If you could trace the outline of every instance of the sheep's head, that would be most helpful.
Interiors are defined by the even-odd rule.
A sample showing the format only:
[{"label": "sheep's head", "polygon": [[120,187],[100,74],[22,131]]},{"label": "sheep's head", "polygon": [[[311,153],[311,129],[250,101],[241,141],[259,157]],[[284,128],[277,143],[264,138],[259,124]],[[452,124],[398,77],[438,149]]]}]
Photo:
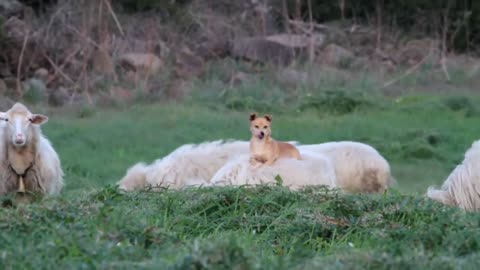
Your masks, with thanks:
[{"label": "sheep's head", "polygon": [[0,118],[4,123],[5,132],[6,138],[12,144],[17,147],[25,146],[32,137],[34,133],[36,128],[40,125],[45,123],[48,121],[48,117],[38,114],[33,114],[22,104],[16,103],[11,109],[4,113],[0,113]]}]

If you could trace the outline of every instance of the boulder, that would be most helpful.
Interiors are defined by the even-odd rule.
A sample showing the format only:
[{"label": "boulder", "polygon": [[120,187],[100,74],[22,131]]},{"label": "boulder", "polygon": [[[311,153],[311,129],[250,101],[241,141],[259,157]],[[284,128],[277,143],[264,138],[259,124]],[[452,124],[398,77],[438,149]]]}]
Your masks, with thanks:
[{"label": "boulder", "polygon": [[230,52],[233,57],[266,64],[285,66],[292,64],[295,59],[295,50],[278,42],[269,40],[263,37],[251,37],[249,38],[236,39],[231,45]]},{"label": "boulder", "polygon": [[38,68],[34,73],[34,78],[40,80],[45,84],[48,82],[49,74],[48,70],[44,68]]},{"label": "boulder", "polygon": [[319,60],[321,63],[326,64],[330,66],[336,67],[340,67],[344,65],[348,62],[350,62],[354,60],[354,54],[350,51],[338,45],[334,44],[330,44],[324,49],[320,55]]},{"label": "boulder", "polygon": [[66,104],[68,101],[70,97],[68,90],[62,87],[59,87],[58,89],[51,91],[49,95],[48,100],[49,105],[57,107],[60,107]]},{"label": "boulder", "polygon": [[22,12],[24,7],[19,1],[15,0],[0,0],[0,16],[7,18],[20,15]]},{"label": "boulder", "polygon": [[0,81],[0,99],[4,98],[6,96],[8,89],[6,84],[1,78]]},{"label": "boulder", "polygon": [[306,35],[292,34],[288,34],[284,33],[282,34],[272,35],[265,37],[267,40],[275,42],[287,47],[297,49],[307,49],[310,45],[312,41],[315,49],[319,48],[323,46],[325,41],[325,35],[319,33],[315,34],[311,37]]},{"label": "boulder", "polygon": [[23,84],[23,99],[24,99],[31,103],[35,103],[39,102],[43,100],[47,97],[47,88],[44,82],[41,80],[34,78],[33,78],[26,80]]},{"label": "boulder", "polygon": [[0,100],[0,111],[6,111],[12,107],[15,103],[16,102],[7,97],[1,97]]}]

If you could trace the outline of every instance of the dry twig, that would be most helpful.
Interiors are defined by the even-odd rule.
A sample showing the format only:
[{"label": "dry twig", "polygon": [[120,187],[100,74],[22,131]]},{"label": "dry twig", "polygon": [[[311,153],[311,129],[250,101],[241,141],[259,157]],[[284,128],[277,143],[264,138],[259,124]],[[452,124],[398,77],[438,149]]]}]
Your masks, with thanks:
[{"label": "dry twig", "polygon": [[28,41],[30,34],[28,31],[24,38],[24,40],[22,46],[21,52],[19,57],[19,61],[17,66],[17,70],[16,87],[18,89],[16,89],[19,96],[22,96],[21,81],[20,76],[23,60],[24,55],[25,51]]},{"label": "dry twig", "polygon": [[383,85],[383,88],[389,87],[415,71],[416,70],[430,57],[432,50],[430,50],[430,51],[423,59],[413,66],[407,70],[407,71],[397,78],[391,80],[387,82]]},{"label": "dry twig", "polygon": [[110,3],[110,1],[106,0],[104,0],[104,2],[106,5],[116,24],[116,25],[120,32],[122,36],[125,36],[123,29],[121,26],[121,25]]}]

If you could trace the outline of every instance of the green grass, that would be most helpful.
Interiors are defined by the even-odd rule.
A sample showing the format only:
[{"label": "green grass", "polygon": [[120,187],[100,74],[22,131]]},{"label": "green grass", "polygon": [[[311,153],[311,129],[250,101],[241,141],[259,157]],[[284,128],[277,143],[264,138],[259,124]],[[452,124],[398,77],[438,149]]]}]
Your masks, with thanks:
[{"label": "green grass", "polygon": [[[150,162],[167,154],[182,144],[229,138],[247,140],[249,136],[248,125],[248,110],[234,109],[227,104],[198,101],[182,104],[162,104],[140,105],[109,110],[87,109],[79,112],[39,109],[50,116],[50,122],[42,128],[59,153],[66,175],[66,188],[61,196],[26,205],[0,209],[0,263],[3,269],[96,269],[409,269],[475,269],[480,259],[480,215],[445,207],[422,197],[429,185],[442,183],[480,133],[479,96],[407,96],[393,100],[346,92],[340,94],[321,92],[306,104],[299,97],[286,108],[264,107],[253,98],[252,108],[262,113],[274,110],[274,137],[281,140],[295,140],[304,143],[318,143],[335,140],[353,140],[369,143],[380,151],[389,161],[398,184],[393,191],[383,195],[347,195],[319,188],[311,188],[298,192],[291,192],[281,187],[192,189],[176,191],[122,193],[113,186],[124,174],[128,167],[139,161]],[[210,99],[218,102],[222,95]]]}]

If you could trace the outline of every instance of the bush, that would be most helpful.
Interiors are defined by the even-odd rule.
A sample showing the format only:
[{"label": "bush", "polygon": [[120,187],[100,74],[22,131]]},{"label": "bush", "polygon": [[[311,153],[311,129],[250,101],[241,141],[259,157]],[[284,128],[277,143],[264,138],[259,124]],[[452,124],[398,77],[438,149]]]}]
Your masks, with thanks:
[{"label": "bush", "polygon": [[[415,34],[437,37],[442,33],[443,21],[443,16],[449,0],[434,1],[428,0],[407,0],[405,1],[383,1],[382,18],[384,24],[400,28],[406,31],[415,30]],[[476,45],[480,44],[480,1],[463,1],[457,0],[451,2],[450,15],[449,17],[450,27],[448,31],[448,47],[461,51],[472,50]],[[370,23],[375,23],[376,15],[376,3],[379,1],[363,0],[345,0],[345,18]],[[338,0],[323,0],[321,1],[311,1],[313,18],[320,23],[341,19],[341,12]],[[294,16],[297,0],[288,0],[287,4],[290,16]],[[302,1],[301,9],[304,19],[308,13],[308,1]],[[275,0],[274,4],[278,10],[281,10],[283,0]]]},{"label": "bush", "polygon": [[116,0],[116,4],[120,5],[124,11],[129,12],[133,12],[153,10],[159,10],[164,11],[168,14],[176,13],[177,10],[192,1],[190,0],[133,0]]},{"label": "bush", "polygon": [[300,110],[304,110],[309,108],[313,108],[317,109],[321,111],[329,112],[335,114],[344,114],[351,113],[362,107],[374,105],[360,92],[348,92],[340,90],[329,90],[321,92],[319,95],[313,96],[308,96],[303,99],[300,104]]}]

